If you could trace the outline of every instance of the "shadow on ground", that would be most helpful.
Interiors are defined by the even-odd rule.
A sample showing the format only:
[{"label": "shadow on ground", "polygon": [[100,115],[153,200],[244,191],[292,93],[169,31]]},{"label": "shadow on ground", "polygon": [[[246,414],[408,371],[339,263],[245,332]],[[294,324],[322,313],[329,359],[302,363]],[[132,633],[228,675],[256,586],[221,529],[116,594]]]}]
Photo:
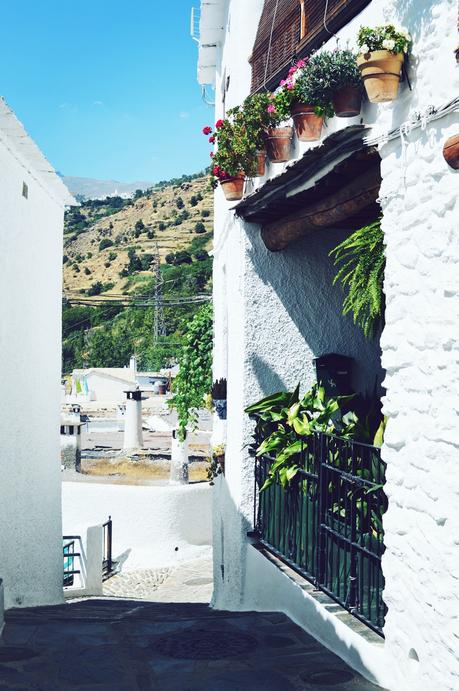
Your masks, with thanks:
[{"label": "shadow on ground", "polygon": [[92,599],[59,606],[10,610],[6,613],[6,623],[0,646],[0,689],[63,691],[67,689],[127,691],[293,691],[319,689],[334,691],[370,690],[377,688],[361,678],[341,661],[283,615],[276,613],[232,613],[212,610],[205,604],[148,603],[139,601]]}]

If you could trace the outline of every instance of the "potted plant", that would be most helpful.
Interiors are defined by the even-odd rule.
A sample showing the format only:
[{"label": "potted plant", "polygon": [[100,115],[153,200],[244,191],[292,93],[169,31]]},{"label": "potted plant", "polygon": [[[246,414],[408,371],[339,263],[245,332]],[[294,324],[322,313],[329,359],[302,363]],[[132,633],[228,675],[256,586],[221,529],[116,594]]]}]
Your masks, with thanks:
[{"label": "potted plant", "polygon": [[305,142],[316,141],[320,138],[325,117],[333,116],[330,93],[329,53],[318,53],[307,60],[300,60],[290,68],[287,78],[281,82],[281,89],[290,101],[290,109],[298,139]]},{"label": "potted plant", "polygon": [[267,153],[265,138],[267,129],[272,125],[272,116],[268,110],[271,101],[269,92],[262,92],[253,94],[246,98],[242,106],[233,109],[227,113],[233,116],[237,122],[246,128],[248,139],[252,145],[253,149],[253,165],[250,172],[251,177],[260,177],[265,174]]},{"label": "potted plant", "polygon": [[211,174],[211,185],[214,189],[219,183],[228,201],[237,201],[243,197],[243,193],[246,173],[250,175],[254,165],[253,152],[253,147],[247,130],[241,122],[235,119],[233,114],[232,118],[220,119],[216,123],[214,132],[210,126],[204,127],[202,131],[204,135],[209,136],[209,143],[218,145],[216,152],[211,152],[212,163]]},{"label": "potted plant", "polygon": [[396,29],[391,23],[374,28],[364,27],[360,28],[357,40],[360,52],[357,58],[357,64],[362,76],[365,88],[369,101],[373,103],[388,102],[396,99],[403,63],[411,41],[411,35],[404,29]]},{"label": "potted plant", "polygon": [[356,56],[353,51],[347,49],[343,50],[337,49],[328,53],[329,67],[328,79],[330,84],[331,98],[333,109],[337,117],[351,117],[358,116],[361,109],[362,87],[362,80],[361,75],[356,63]]},{"label": "potted plant", "polygon": [[212,384],[211,393],[213,405],[218,416],[222,420],[226,420],[227,416],[227,383],[226,379],[222,378],[222,379],[217,380]]},{"label": "potted plant", "polygon": [[282,90],[278,90],[275,94],[268,93],[264,93],[262,103],[264,112],[261,118],[263,125],[263,131],[262,135],[266,146],[267,155],[271,162],[278,163],[288,161],[291,156],[291,147],[293,136],[293,131],[292,127],[286,124],[290,117],[290,102],[286,93]]},{"label": "potted plant", "polygon": [[212,447],[212,454],[207,472],[207,478],[210,485],[214,485],[214,481],[219,475],[224,474],[225,470],[225,451],[226,449],[225,444],[219,444],[219,445]]}]

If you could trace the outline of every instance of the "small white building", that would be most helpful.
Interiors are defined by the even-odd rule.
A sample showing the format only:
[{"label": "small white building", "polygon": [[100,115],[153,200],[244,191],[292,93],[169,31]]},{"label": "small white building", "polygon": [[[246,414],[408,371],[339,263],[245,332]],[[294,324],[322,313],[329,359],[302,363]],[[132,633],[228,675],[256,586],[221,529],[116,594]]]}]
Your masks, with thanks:
[{"label": "small white building", "polygon": [[[215,121],[262,84],[273,90],[294,60],[317,49],[354,46],[360,25],[374,27],[388,21],[407,28],[414,39],[407,73],[395,102],[378,105],[364,101],[360,118],[330,118],[318,143],[296,143],[290,162],[270,164],[264,177],[247,183],[243,202],[227,203],[221,189],[215,190],[214,287],[215,344],[214,378],[228,378],[227,430],[214,443],[226,442],[225,476],[214,487],[214,607],[283,611],[368,678],[394,691],[445,691],[459,688],[458,624],[459,620],[457,527],[459,522],[458,392],[459,276],[459,172],[448,166],[442,152],[445,140],[459,133],[459,76],[456,58],[458,15],[457,1],[361,0],[305,3],[294,0],[202,0],[201,7],[198,77],[201,86],[215,86]],[[352,385],[361,393],[384,384],[383,410],[389,419],[381,455],[387,466],[385,489],[389,507],[384,516],[383,597],[387,610],[381,638],[356,621],[348,626],[345,596],[342,609],[290,571],[276,554],[253,544],[255,483],[255,462],[248,452],[254,426],[243,408],[278,390],[293,390],[299,381],[305,391],[315,380],[313,359],[331,351],[352,357],[357,365]],[[386,251],[385,293],[386,301],[385,326],[380,340],[367,341],[349,317],[342,317],[342,291],[333,282],[335,271],[328,252],[359,226],[355,218],[322,228],[271,249],[283,226],[316,199],[327,199],[327,189],[338,190],[353,174],[378,181],[361,226],[382,212]],[[300,42],[300,23],[306,32]]]},{"label": "small white building", "polygon": [[62,586],[63,575],[59,425],[60,405],[62,240],[64,208],[76,203],[59,177],[3,99],[0,99],[0,293],[0,378],[2,394],[0,401],[0,577],[3,581],[6,607],[53,604],[63,601]]},{"label": "small white building", "polygon": [[136,358],[132,356],[129,367],[117,368],[110,367],[100,368],[75,369],[72,374],[72,392],[67,397],[68,402],[77,401],[82,402],[86,401],[111,402],[121,403],[125,401],[126,397],[125,393],[126,389],[135,389],[137,385],[149,396],[165,393],[165,388],[168,384],[172,375],[168,372],[143,372],[137,371]]}]

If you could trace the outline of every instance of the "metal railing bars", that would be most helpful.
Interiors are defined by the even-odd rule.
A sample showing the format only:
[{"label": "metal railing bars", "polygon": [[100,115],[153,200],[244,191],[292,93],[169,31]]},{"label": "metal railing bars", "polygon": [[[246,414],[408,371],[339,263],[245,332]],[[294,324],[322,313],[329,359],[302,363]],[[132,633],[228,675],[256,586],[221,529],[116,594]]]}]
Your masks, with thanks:
[{"label": "metal railing bars", "polygon": [[[261,544],[375,631],[381,635],[386,608],[382,598],[384,582],[381,567],[381,558],[384,551],[382,521],[382,516],[387,507],[387,500],[384,493],[385,466],[378,448],[328,434],[316,433],[304,439],[301,452],[295,460],[301,468],[286,489],[276,482],[260,492],[276,457],[268,455],[255,458],[255,504],[254,523],[256,536]],[[262,442],[259,438],[253,448]]]},{"label": "metal railing bars", "polygon": [[112,543],[113,529],[111,515],[108,519],[103,525],[103,540],[104,544],[103,561],[103,577],[108,578],[112,573],[114,569],[114,564],[112,552]]}]

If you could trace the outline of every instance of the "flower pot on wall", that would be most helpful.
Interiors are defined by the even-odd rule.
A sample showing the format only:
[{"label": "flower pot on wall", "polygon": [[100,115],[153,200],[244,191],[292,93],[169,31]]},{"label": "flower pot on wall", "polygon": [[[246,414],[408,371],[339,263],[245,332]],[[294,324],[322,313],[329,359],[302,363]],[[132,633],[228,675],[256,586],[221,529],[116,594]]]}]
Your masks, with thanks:
[{"label": "flower pot on wall", "polygon": [[219,181],[227,201],[236,201],[242,199],[243,195],[245,179],[245,175],[238,175],[238,176]]},{"label": "flower pot on wall", "polygon": [[302,104],[296,104],[291,110],[296,133],[299,141],[305,142],[316,141],[320,139],[324,120],[324,117],[316,114],[313,106]]},{"label": "flower pot on wall", "polygon": [[225,399],[213,399],[213,404],[217,415],[220,420],[226,420],[227,418],[227,400]]},{"label": "flower pot on wall", "polygon": [[459,169],[459,134],[452,136],[446,140],[443,149],[443,155],[448,165],[454,169]]},{"label": "flower pot on wall", "polygon": [[253,177],[262,177],[265,175],[266,167],[266,154],[267,156],[266,150],[260,150],[256,152],[256,175]]},{"label": "flower pot on wall", "polygon": [[332,97],[333,107],[337,117],[352,117],[360,115],[361,105],[361,91],[359,87],[351,86],[346,86],[336,91]]},{"label": "flower pot on wall", "polygon": [[291,146],[293,135],[293,129],[290,127],[278,127],[274,128],[269,128],[266,133],[266,140],[267,152],[269,159],[273,162],[284,162],[289,160],[291,156]]},{"label": "flower pot on wall", "polygon": [[368,98],[370,102],[375,103],[387,102],[395,100],[397,96],[403,62],[404,62],[404,53],[399,53],[395,54],[387,50],[379,50],[357,56],[357,64],[360,70]]}]

